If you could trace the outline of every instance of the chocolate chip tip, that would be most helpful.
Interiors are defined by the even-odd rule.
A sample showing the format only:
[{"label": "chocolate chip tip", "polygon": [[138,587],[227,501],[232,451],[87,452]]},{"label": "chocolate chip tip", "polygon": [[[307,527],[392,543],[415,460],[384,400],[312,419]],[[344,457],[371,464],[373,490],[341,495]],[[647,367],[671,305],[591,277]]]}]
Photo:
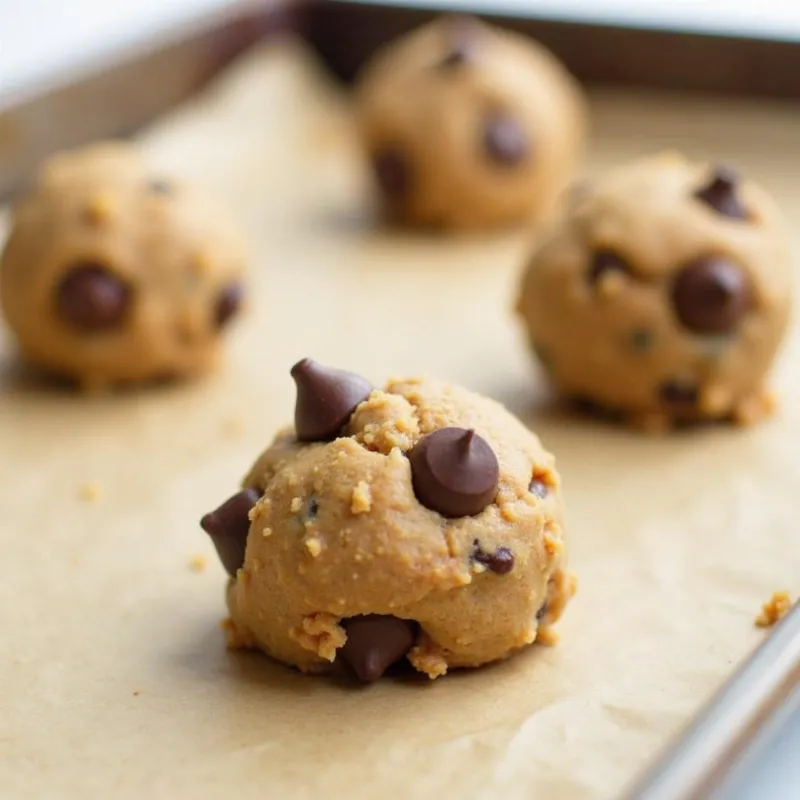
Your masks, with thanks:
[{"label": "chocolate chip tip", "polygon": [[298,440],[303,442],[326,441],[333,439],[340,433],[359,404],[369,396],[373,389],[372,384],[356,373],[322,366],[310,358],[303,358],[291,368],[290,373],[295,382],[297,391],[295,411],[295,427]]}]

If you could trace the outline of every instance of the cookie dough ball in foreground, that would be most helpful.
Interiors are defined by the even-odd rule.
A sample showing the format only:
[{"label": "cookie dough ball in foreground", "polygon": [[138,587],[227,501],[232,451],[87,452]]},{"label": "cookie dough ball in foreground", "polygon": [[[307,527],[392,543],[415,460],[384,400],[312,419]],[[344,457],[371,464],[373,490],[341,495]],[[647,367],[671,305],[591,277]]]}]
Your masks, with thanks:
[{"label": "cookie dough ball in foreground", "polygon": [[565,396],[586,399],[648,427],[662,427],[672,422],[725,418],[744,423],[760,418],[771,406],[763,384],[787,325],[792,281],[789,248],[778,210],[766,192],[726,167],[693,164],[674,154],[663,154],[619,168],[579,191],[548,239],[535,252],[523,280],[519,309],[528,327],[531,342],[547,372]]},{"label": "cookie dough ball in foreground", "polygon": [[150,169],[136,149],[121,143],[107,143],[56,156],[42,167],[33,191],[16,207],[10,235],[0,262],[0,295],[3,311],[24,355],[32,362],[91,387],[202,373],[211,367],[217,359],[220,336],[242,305],[243,247],[219,210],[182,182],[170,180]]},{"label": "cookie dough ball in foreground", "polygon": [[567,182],[583,142],[585,125],[584,103],[578,85],[550,53],[529,39],[487,26],[472,18],[445,17],[382,49],[365,68],[356,87],[362,137],[390,216],[402,221],[448,228],[478,228],[543,218]]},{"label": "cookie dough ball in foreground", "polygon": [[552,457],[529,430],[497,403],[446,383],[416,379],[392,381],[381,391],[354,374],[327,368],[306,358],[291,370],[298,388],[294,428],[281,432],[252,468],[239,492],[202,520],[231,578],[227,591],[232,645],[259,647],[273,657],[310,673],[346,668],[362,681],[377,680],[391,664],[407,658],[414,668],[434,679],[453,667],[473,667],[509,656],[537,639],[552,641],[551,628],[573,591],[573,580],[565,570],[560,483]]}]

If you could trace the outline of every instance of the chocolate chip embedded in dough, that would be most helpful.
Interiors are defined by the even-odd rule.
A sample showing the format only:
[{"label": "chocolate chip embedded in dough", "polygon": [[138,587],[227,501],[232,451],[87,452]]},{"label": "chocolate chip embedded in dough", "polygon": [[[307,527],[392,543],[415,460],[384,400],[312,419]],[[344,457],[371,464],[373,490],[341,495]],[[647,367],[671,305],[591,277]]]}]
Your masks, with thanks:
[{"label": "chocolate chip embedded in dough", "polygon": [[697,191],[694,196],[722,215],[734,219],[745,220],[750,216],[738,197],[739,175],[733,168],[724,165],[720,165],[715,168],[707,184]]},{"label": "chocolate chip embedded in dough", "polygon": [[451,72],[465,65],[473,60],[473,51],[469,42],[460,42],[455,44],[437,64],[437,68],[443,72]]},{"label": "chocolate chip embedded in dough", "polygon": [[413,646],[416,636],[416,624],[412,621],[384,615],[364,615],[342,620],[341,624],[347,635],[346,643],[338,650],[337,655],[350,666],[359,680],[363,682],[372,682],[381,677],[390,666],[404,657]]},{"label": "chocolate chip embedded in dough", "polygon": [[237,282],[233,282],[226,285],[220,292],[218,296],[215,308],[215,322],[218,329],[225,327],[238,313],[241,308],[243,302],[244,292],[242,285]]},{"label": "chocolate chip embedded in dough", "polygon": [[385,196],[391,200],[399,200],[407,196],[411,189],[412,177],[412,170],[407,155],[397,146],[387,145],[377,150],[372,157],[372,168],[377,181]]},{"label": "chocolate chip embedded in dough", "polygon": [[479,513],[495,499],[499,480],[499,466],[497,458],[489,443],[472,430],[454,427],[446,427],[424,436],[409,453],[414,491],[419,501],[425,506],[447,517],[473,516]]},{"label": "chocolate chip embedded in dough", "polygon": [[504,546],[500,546],[494,552],[487,552],[481,549],[478,539],[473,542],[473,551],[471,557],[473,561],[483,564],[489,570],[497,574],[503,575],[507,574],[513,570],[515,563],[515,559],[513,554],[510,549]]},{"label": "chocolate chip embedded in dough", "polygon": [[601,277],[610,272],[615,272],[630,275],[632,271],[628,263],[618,254],[611,250],[604,249],[598,250],[593,253],[588,275],[589,282],[593,285],[598,283]]},{"label": "chocolate chip embedded in dough", "polygon": [[692,332],[700,334],[725,334],[733,331],[749,309],[751,301],[751,291],[746,273],[736,263],[722,256],[706,256],[697,259],[686,266],[679,272],[672,286],[672,301],[674,309],[681,324]]},{"label": "chocolate chip embedded in dough", "polygon": [[301,441],[326,441],[336,438],[358,405],[369,396],[373,388],[368,381],[354,373],[322,366],[311,359],[307,358],[296,363],[290,372],[297,386],[297,395],[295,411],[295,425],[297,438]]},{"label": "chocolate chip embedded in dough", "polygon": [[521,123],[506,112],[494,112],[485,119],[483,126],[483,146],[486,153],[494,163],[504,166],[514,166],[526,158],[529,148],[528,137]]},{"label": "chocolate chip embedded in dough", "polygon": [[642,352],[652,349],[655,343],[656,338],[655,334],[652,330],[645,328],[635,329],[630,333],[629,340],[632,347],[636,350]]},{"label": "chocolate chip embedded in dough", "polygon": [[661,400],[670,405],[693,405],[697,403],[699,396],[699,391],[697,385],[691,382],[676,380],[669,380],[662,383],[659,387],[658,393]]},{"label": "chocolate chip embedded in dough", "polygon": [[200,522],[201,526],[210,536],[222,563],[229,575],[235,577],[238,569],[243,566],[247,539],[250,526],[249,512],[260,498],[262,493],[250,488],[241,491],[231,497],[215,510],[205,515]]},{"label": "chocolate chip embedded in dough", "polygon": [[88,333],[95,333],[112,330],[121,326],[127,316],[131,302],[131,291],[127,285],[102,264],[91,262],[75,264],[65,273],[57,287],[56,294],[57,311],[62,320],[77,330]]}]

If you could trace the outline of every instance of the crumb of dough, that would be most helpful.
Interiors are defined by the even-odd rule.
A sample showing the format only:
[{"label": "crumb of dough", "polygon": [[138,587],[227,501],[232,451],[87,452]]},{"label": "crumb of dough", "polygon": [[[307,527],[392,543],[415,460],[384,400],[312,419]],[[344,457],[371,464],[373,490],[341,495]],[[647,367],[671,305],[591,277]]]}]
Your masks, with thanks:
[{"label": "crumb of dough", "polygon": [[292,513],[296,513],[300,511],[303,505],[303,500],[299,497],[294,497],[291,501],[290,506],[290,510]]},{"label": "crumb of dough", "polygon": [[140,696],[141,692],[141,690],[134,690],[133,692],[133,696],[136,697]]},{"label": "crumb of dough", "polygon": [[99,485],[93,482],[83,484],[79,488],[79,496],[82,501],[87,502],[94,502],[98,500],[100,496],[100,489]]},{"label": "crumb of dough", "polygon": [[189,567],[192,572],[199,573],[204,571],[207,565],[208,561],[205,555],[199,554],[192,556],[189,562]]},{"label": "crumb of dough", "polygon": [[306,548],[310,555],[314,558],[318,557],[322,550],[322,545],[320,539],[315,537],[311,537],[306,539],[304,543]]},{"label": "crumb of dough", "polygon": [[790,609],[792,605],[791,597],[788,591],[775,591],[767,602],[762,605],[762,611],[755,619],[756,626],[764,628],[772,626],[786,615]]},{"label": "crumb of dough", "polygon": [[84,209],[84,213],[87,220],[90,224],[98,225],[102,225],[109,222],[112,216],[113,208],[113,202],[110,196],[106,194],[98,194],[91,198]]},{"label": "crumb of dough", "polygon": [[554,646],[559,642],[560,638],[558,632],[551,626],[541,626],[538,632],[536,639],[536,642],[545,646]]},{"label": "crumb of dough", "polygon": [[365,481],[360,481],[353,490],[351,502],[351,512],[354,514],[368,513],[371,509],[372,501],[370,487]]},{"label": "crumb of dough", "polygon": [[439,648],[431,642],[429,638],[423,633],[420,638],[420,640],[411,650],[408,654],[407,658],[416,670],[425,674],[432,680],[445,675],[448,668],[447,662]]},{"label": "crumb of dough", "polygon": [[345,631],[338,623],[338,618],[326,612],[321,612],[304,617],[300,626],[290,631],[290,635],[304,648],[331,662],[335,659],[337,649],[345,644],[347,637]]}]

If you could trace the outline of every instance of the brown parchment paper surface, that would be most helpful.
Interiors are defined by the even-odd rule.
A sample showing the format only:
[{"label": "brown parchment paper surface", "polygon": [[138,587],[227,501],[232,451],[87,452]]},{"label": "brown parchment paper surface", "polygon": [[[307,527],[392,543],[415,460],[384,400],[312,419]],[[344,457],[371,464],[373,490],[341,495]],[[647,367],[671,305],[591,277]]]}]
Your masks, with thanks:
[{"label": "brown parchment paper surface", "polygon": [[[9,798],[339,797],[602,798],[617,796],[762,638],[752,619],[773,589],[795,589],[800,567],[797,514],[800,479],[800,348],[794,328],[773,382],[784,403],[775,419],[751,430],[713,428],[657,439],[554,412],[510,310],[527,238],[517,233],[447,239],[389,232],[376,227],[343,101],[300,48],[289,43],[264,46],[247,55],[202,96],[155,125],[142,139],[157,165],[205,183],[240,218],[253,247],[251,311],[232,334],[227,358],[218,375],[199,383],[90,399],[32,381],[18,365],[8,337],[0,341],[0,701],[0,793]],[[288,367],[303,355],[359,371],[379,383],[391,375],[429,372],[495,396],[526,420],[557,455],[566,493],[572,566],[579,576],[579,592],[560,626],[563,641],[554,648],[535,646],[509,662],[427,683],[384,681],[364,689],[300,675],[255,654],[229,654],[222,643],[224,574],[196,520],[230,493],[276,427],[291,419],[294,398]],[[668,146],[737,164],[775,193],[796,227],[800,214],[796,160],[800,111],[774,105],[675,96],[602,92],[591,96],[596,132],[587,171]],[[190,568],[196,555],[209,559],[204,571]],[[88,484],[98,492],[93,502],[82,497]]]}]

